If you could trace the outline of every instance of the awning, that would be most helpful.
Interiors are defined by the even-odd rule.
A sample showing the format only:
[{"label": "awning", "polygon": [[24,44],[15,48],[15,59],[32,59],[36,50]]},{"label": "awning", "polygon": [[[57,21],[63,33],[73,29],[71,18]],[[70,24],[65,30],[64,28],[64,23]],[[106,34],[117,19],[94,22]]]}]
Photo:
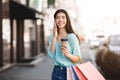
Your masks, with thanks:
[{"label": "awning", "polygon": [[[3,3],[4,6],[2,7],[4,8],[3,11],[4,12],[4,11],[8,12],[7,14],[6,12],[7,16],[9,12],[9,16],[10,18],[15,19],[35,19],[39,18],[38,15],[42,14],[42,13],[36,10],[25,5],[23,5],[19,3],[12,0],[10,2],[10,4],[8,4],[9,6],[4,5]],[[5,10],[4,9],[7,9],[7,11]],[[8,6],[10,8],[7,8]],[[9,10],[8,11],[8,9],[9,9]],[[6,7],[6,8],[5,8],[5,7]],[[3,14],[4,14],[4,13],[3,13]]]}]

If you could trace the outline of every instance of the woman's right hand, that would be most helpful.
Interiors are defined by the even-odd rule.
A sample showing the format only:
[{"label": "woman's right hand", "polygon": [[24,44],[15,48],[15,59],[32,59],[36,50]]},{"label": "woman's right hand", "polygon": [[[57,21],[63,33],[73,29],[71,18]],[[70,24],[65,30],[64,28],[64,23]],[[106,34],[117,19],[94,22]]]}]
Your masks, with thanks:
[{"label": "woman's right hand", "polygon": [[54,38],[57,38],[58,34],[56,23],[54,21],[53,33]]}]

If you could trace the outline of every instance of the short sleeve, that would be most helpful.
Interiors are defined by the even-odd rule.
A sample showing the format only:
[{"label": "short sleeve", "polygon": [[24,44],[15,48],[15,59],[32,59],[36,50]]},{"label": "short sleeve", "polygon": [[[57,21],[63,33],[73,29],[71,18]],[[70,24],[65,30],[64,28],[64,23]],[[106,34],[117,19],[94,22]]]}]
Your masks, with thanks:
[{"label": "short sleeve", "polygon": [[77,36],[75,34],[71,34],[69,38],[70,46],[71,46],[72,54],[78,56],[81,60],[82,58],[81,51],[80,50],[80,46]]},{"label": "short sleeve", "polygon": [[54,53],[56,52],[52,52],[51,53],[50,48],[52,41],[53,35],[50,35],[49,40],[48,49],[47,53],[48,51],[48,56],[53,59],[55,54]]}]

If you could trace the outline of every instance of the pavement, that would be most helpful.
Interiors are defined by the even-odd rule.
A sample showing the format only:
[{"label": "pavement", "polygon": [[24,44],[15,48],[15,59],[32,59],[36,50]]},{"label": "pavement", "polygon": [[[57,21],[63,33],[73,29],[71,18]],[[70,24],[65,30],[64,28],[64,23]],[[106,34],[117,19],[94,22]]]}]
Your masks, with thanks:
[{"label": "pavement", "polygon": [[[29,64],[18,64],[7,70],[1,73],[0,74],[0,80],[51,80],[51,76],[52,72],[54,66],[52,60],[46,55],[42,56],[40,56],[37,58],[38,59],[34,61]],[[87,43],[83,43],[82,45],[81,43],[81,52],[83,59],[86,63],[86,61],[90,61],[94,64],[93,65],[95,64],[93,63],[95,58],[94,59],[94,55],[93,52],[96,53],[93,51],[90,51],[89,47]],[[113,79],[105,79],[108,80],[115,80]]]},{"label": "pavement", "polygon": [[47,57],[49,56],[41,56],[45,58],[41,61],[41,62],[34,66],[15,66],[12,68],[2,73],[0,73],[0,80],[51,80],[51,75],[53,67],[53,62]]},{"label": "pavement", "polygon": [[[51,76],[54,64],[53,66],[53,64],[52,60],[46,55],[44,56],[39,56],[37,60],[34,61],[29,64],[18,64],[8,70],[7,70],[4,72],[0,73],[0,80],[51,80]],[[88,45],[84,43],[82,44],[81,45],[81,51],[84,61],[90,61],[89,51],[88,49]],[[36,66],[33,66],[34,65]]]}]

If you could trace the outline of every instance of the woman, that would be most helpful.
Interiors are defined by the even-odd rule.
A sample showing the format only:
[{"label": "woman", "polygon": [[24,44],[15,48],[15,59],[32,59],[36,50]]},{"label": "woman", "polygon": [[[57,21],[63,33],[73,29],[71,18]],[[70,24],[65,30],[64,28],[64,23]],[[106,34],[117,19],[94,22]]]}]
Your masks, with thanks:
[{"label": "woman", "polygon": [[[78,39],[73,30],[71,24],[69,16],[67,12],[63,9],[59,9],[55,12],[54,17],[54,24],[53,33],[50,37],[49,41],[48,54],[50,58],[54,61],[54,68],[52,74],[52,80],[67,80],[66,77],[66,67],[73,66],[76,62],[80,61],[81,57],[80,48]],[[67,44],[63,46],[61,46],[61,39],[65,37],[68,38],[68,46]]]}]

